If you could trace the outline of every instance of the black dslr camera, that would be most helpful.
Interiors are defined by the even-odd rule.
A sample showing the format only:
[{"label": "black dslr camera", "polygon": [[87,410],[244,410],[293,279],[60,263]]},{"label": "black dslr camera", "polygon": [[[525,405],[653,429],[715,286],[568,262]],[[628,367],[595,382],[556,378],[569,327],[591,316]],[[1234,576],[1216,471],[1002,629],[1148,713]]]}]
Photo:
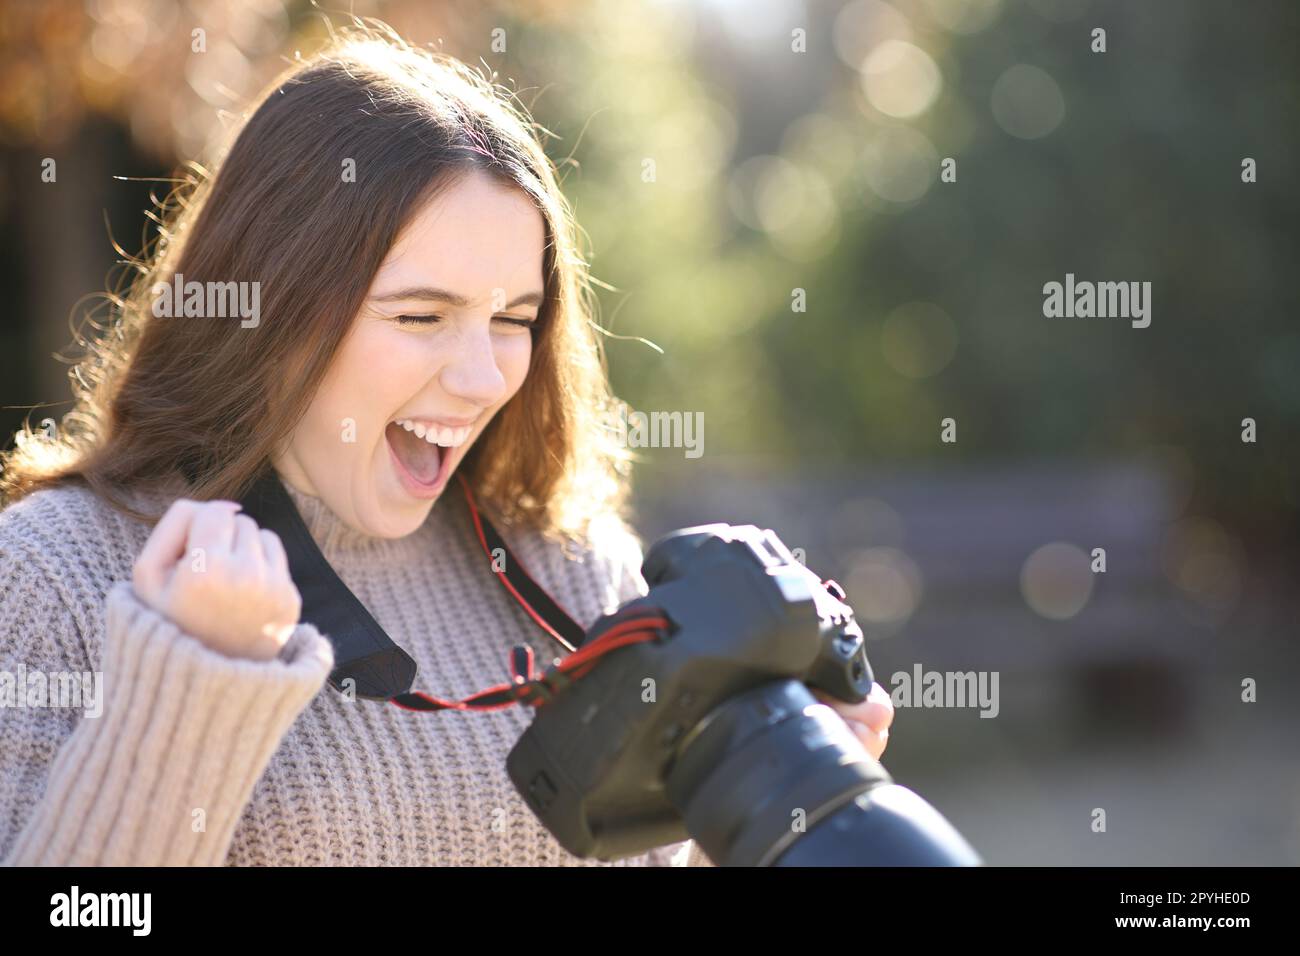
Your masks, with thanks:
[{"label": "black dslr camera", "polygon": [[682,529],[655,541],[641,566],[650,593],[595,621],[577,652],[639,620],[659,620],[655,634],[605,653],[543,703],[506,761],[510,777],[531,808],[565,848],[576,856],[612,860],[690,838],[718,865],[765,866],[849,865],[979,865],[975,851],[935,808],[890,778],[830,708],[816,700],[809,687],[852,704],[865,699],[873,680],[863,636],[841,589],[805,568],[770,529],[715,524]]}]

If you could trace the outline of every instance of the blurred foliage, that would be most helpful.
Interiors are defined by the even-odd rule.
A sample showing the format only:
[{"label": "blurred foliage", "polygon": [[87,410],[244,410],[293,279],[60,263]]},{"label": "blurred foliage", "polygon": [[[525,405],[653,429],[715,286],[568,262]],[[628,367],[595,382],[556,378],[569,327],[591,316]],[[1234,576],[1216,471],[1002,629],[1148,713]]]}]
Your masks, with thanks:
[{"label": "blurred foliage", "polygon": [[[1291,1],[1232,4],[1085,0],[855,0],[845,3],[720,0],[477,4],[393,1],[352,5],[410,37],[496,71],[555,136],[548,144],[593,247],[605,323],[615,335],[652,339],[665,355],[632,341],[609,340],[616,389],[637,409],[704,412],[706,454],[759,458],[762,467],[832,468],[845,462],[1138,457],[1192,476],[1200,505],[1286,528],[1299,514],[1291,449],[1300,421],[1300,333],[1295,330],[1296,195],[1297,9]],[[243,101],[328,28],[311,3],[254,0],[214,3],[131,0],[10,3],[0,18],[0,135],[9,149],[55,148],[93,114],[126,128],[141,157],[172,163],[201,156]],[[1113,319],[1045,319],[1041,286],[1068,273],[1093,281],[1150,281],[1154,294],[1150,329]],[[649,474],[691,466],[680,454],[648,454]],[[957,445],[939,443],[940,418],[958,420]],[[1258,444],[1240,442],[1242,418],[1258,421]],[[1258,183],[1241,182],[1242,157],[1258,161]],[[957,159],[957,182],[939,181],[942,158]],[[28,322],[62,322],[72,297],[53,314],[25,316]],[[207,53],[190,52],[194,28],[206,30]],[[1093,28],[1107,30],[1107,52],[1091,51]],[[55,399],[5,393],[5,405]]]}]

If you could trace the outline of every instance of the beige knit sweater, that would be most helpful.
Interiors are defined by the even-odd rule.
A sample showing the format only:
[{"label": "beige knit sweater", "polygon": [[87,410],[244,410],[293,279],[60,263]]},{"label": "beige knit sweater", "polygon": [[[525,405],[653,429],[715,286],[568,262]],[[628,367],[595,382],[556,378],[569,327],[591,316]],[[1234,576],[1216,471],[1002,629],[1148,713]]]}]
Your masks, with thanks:
[{"label": "beige knit sweater", "polygon": [[[132,565],[152,529],[115,511],[85,487],[72,484],[30,495],[0,513],[0,861],[20,865],[711,865],[691,840],[611,864],[573,858],[543,827],[518,796],[505,770],[505,757],[533,715],[526,706],[485,713],[409,713],[392,704],[348,700],[324,683],[332,667],[332,646],[312,625],[300,624],[278,659],[265,662],[231,659],[209,649],[137,600],[130,585]],[[381,625],[419,664],[415,689],[458,699],[508,678],[508,649],[522,640],[533,645],[540,663],[556,657],[555,648],[493,577],[471,531],[463,496],[453,484],[418,531],[398,540],[370,538],[346,525],[316,498],[289,491],[326,558]],[[521,562],[585,628],[603,612],[645,591],[637,539],[611,525],[577,561],[537,534],[502,530]],[[102,672],[102,715],[91,706],[42,706],[42,674]]]}]

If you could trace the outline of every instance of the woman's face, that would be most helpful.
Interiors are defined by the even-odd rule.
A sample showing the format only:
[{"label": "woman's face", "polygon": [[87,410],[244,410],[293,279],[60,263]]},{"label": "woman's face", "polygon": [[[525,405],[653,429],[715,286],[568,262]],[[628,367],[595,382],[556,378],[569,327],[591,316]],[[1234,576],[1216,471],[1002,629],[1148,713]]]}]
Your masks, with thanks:
[{"label": "woman's face", "polygon": [[538,318],[543,291],[544,221],[524,192],[506,187],[475,171],[428,203],[401,234],[378,271],[363,306],[286,450],[276,457],[275,466],[286,483],[321,500],[351,527],[374,536],[397,538],[417,530],[450,480],[452,473],[496,413],[521,387],[529,368],[533,336],[526,324]]}]

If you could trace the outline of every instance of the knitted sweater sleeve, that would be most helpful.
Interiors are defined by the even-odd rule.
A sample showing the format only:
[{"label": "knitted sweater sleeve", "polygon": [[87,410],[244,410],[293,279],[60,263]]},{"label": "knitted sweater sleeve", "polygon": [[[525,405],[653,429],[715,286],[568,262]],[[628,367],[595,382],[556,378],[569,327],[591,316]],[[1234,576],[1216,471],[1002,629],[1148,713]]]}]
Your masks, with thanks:
[{"label": "knitted sweater sleeve", "polygon": [[[62,574],[46,554],[25,545],[11,522],[0,536],[0,813],[0,859],[7,865],[218,865],[224,861],[237,824],[256,781],[293,721],[322,686],[334,662],[330,644],[311,625],[299,625],[277,659],[264,662],[230,658],[210,649],[138,600],[129,582],[114,582],[99,608],[72,608],[80,601],[95,601],[92,583],[79,576],[77,560],[69,556]],[[86,685],[101,687],[75,709],[55,700],[56,675],[91,675]],[[3,674],[26,676],[20,687],[14,679],[6,692]],[[103,629],[84,625],[98,617]],[[52,691],[37,695],[34,682]]]}]

